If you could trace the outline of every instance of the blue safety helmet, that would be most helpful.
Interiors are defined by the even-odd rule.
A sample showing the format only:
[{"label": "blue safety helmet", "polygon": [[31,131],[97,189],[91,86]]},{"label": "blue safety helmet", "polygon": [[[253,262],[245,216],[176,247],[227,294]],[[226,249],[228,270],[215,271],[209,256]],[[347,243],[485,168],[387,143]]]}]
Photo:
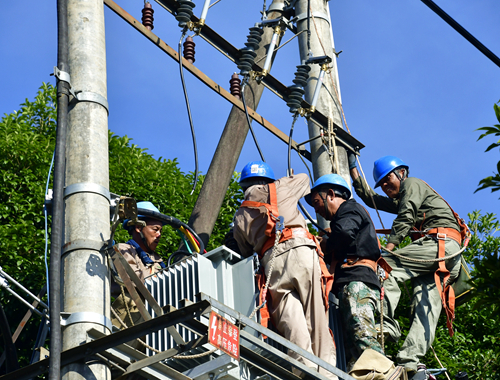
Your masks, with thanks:
[{"label": "blue safety helmet", "polygon": [[322,186],[329,185],[335,190],[336,187],[341,193],[346,192],[348,200],[351,196],[351,191],[347,183],[344,178],[337,174],[326,174],[317,179],[314,184],[312,188],[310,193],[305,196],[305,199],[308,204],[312,206],[312,200],[311,202],[312,193],[317,189]]},{"label": "blue safety helmet", "polygon": [[[139,209],[143,209],[160,213],[159,209],[152,203],[148,201],[140,201],[142,202],[137,202],[137,208]],[[133,226],[128,226],[127,223],[128,223],[130,219],[125,219],[122,225],[124,229],[128,230],[130,233],[129,229]],[[151,218],[150,217],[142,215],[138,215],[138,219],[149,218]],[[162,220],[162,224],[164,225],[165,224]]]},{"label": "blue safety helmet", "polygon": [[375,188],[379,187],[381,180],[391,172],[399,167],[403,167],[409,170],[409,166],[405,163],[399,158],[394,156],[385,156],[374,162],[373,176],[375,181]]},{"label": "blue safety helmet", "polygon": [[262,161],[252,161],[245,165],[242,171],[240,181],[239,180],[240,185],[245,182],[249,179],[256,178],[261,178],[270,182],[275,181],[274,173],[271,167],[266,163]]}]

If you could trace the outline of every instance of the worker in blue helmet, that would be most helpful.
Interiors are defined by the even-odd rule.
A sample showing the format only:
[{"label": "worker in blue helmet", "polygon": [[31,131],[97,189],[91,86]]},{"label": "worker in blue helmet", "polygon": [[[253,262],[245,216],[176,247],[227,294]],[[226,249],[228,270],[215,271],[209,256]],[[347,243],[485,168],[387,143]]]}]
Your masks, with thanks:
[{"label": "worker in blue helmet", "polygon": [[[452,256],[459,251],[462,238],[460,221],[446,201],[426,183],[420,179],[408,176],[410,167],[399,158],[394,156],[385,156],[375,161],[373,172],[375,187],[380,187],[386,196],[379,195],[362,179],[356,167],[356,158],[352,152],[348,156],[350,172],[356,194],[370,207],[396,214],[385,249],[392,252],[408,235],[413,243],[396,251],[398,256],[390,255],[386,259],[393,269],[390,277],[385,283],[385,311],[383,331],[396,342],[400,337],[401,333],[398,323],[393,317],[400,298],[399,284],[411,279],[414,285],[412,304],[414,312],[409,333],[396,358],[399,363],[405,366],[410,376],[416,380],[425,377],[425,368],[420,361],[433,343],[439,316],[444,307],[448,320],[448,327],[452,335],[451,321],[454,317],[454,295],[450,285],[459,276],[461,259],[460,255]],[[437,261],[435,259],[451,255],[451,259]]]},{"label": "worker in blue helmet", "polygon": [[344,344],[347,360],[351,367],[366,349],[372,349],[383,355],[384,351],[377,337],[375,314],[378,309],[381,289],[381,281],[378,275],[378,265],[382,264],[378,239],[373,224],[367,211],[351,197],[351,190],[344,178],[337,174],[328,174],[320,177],[314,184],[310,193],[305,198],[308,204],[312,206],[318,214],[330,222],[330,233],[322,238],[321,245],[326,259],[330,264],[330,271],[334,270],[334,280],[332,292],[339,298],[339,307],[343,322]]},{"label": "worker in blue helmet", "polygon": [[[336,360],[334,343],[329,331],[327,313],[328,290],[323,286],[322,278],[331,279],[331,274],[327,271],[326,266],[318,254],[315,238],[309,233],[305,219],[297,208],[298,201],[309,192],[309,177],[304,173],[281,178],[276,180],[272,169],[264,161],[254,161],[248,163],[242,170],[240,184],[245,192],[244,199],[234,218],[234,237],[243,256],[247,257],[257,252],[263,270],[261,275],[269,279],[269,288],[261,287],[260,303],[267,301],[259,311],[261,316],[261,323],[266,327],[270,316],[280,334],[293,343],[335,366]],[[289,355],[309,367],[313,368],[329,378],[336,379],[335,375],[321,368],[291,350]],[[295,373],[300,374],[298,370],[294,368]]]},{"label": "worker in blue helmet", "polygon": [[[138,217],[136,221],[132,221],[128,219],[123,222],[123,228],[127,230],[131,238],[125,243],[118,244],[118,249],[139,278],[143,283],[147,277],[152,275],[166,267],[161,257],[155,250],[160,240],[164,223],[159,220],[141,215],[141,209],[159,213],[158,208],[149,201],[137,202],[138,213]],[[113,282],[112,287],[112,294],[116,299],[112,306],[115,312],[120,319],[113,317],[112,321],[115,326],[119,328],[123,328],[122,321],[128,326],[135,325],[143,320],[135,303],[130,296],[126,289],[121,289],[117,284]]]}]

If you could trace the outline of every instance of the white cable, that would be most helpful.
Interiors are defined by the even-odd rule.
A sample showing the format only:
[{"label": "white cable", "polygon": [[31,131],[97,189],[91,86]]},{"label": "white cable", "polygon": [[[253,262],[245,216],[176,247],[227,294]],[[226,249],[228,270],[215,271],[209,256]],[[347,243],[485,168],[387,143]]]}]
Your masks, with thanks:
[{"label": "white cable", "polygon": [[45,249],[44,258],[46,273],[46,277],[47,299],[50,305],[49,273],[49,269],[47,260],[48,246],[48,236],[47,231],[48,227],[47,218],[47,210],[45,205],[45,201],[49,192],[49,188],[50,178],[55,157],[55,150],[54,150],[49,170],[46,183],[45,196],[43,209],[44,213],[44,221]]}]

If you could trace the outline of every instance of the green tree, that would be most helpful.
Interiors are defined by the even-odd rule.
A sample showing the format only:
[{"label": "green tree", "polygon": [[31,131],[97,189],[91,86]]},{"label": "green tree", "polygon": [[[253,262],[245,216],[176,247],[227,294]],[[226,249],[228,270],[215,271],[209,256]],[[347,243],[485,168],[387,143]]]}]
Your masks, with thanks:
[{"label": "green tree", "polygon": [[[44,258],[45,247],[43,207],[45,196],[45,186],[55,144],[56,120],[56,91],[50,84],[43,84],[33,102],[26,99],[19,110],[3,117],[0,123],[0,171],[3,179],[0,183],[0,267],[35,294],[39,292],[46,280]],[[161,212],[187,222],[204,179],[201,175],[195,193],[190,195],[194,175],[182,173],[175,159],[156,159],[138,146],[131,144],[131,139],[126,136],[120,137],[109,132],[110,191],[117,194],[131,196],[139,200],[149,200],[159,207]],[[222,244],[224,236],[243,195],[237,183],[235,173],[226,195],[207,249],[212,249]],[[22,366],[28,363],[40,320],[37,316],[33,316],[16,343]],[[12,332],[28,309],[3,289],[0,289],[0,300],[8,317]],[[178,248],[180,239],[175,230],[166,225],[157,251],[165,258]],[[130,237],[120,227],[114,240],[125,243]],[[4,347],[0,343],[0,356]]]},{"label": "green tree", "polygon": [[[480,190],[490,188],[492,193],[493,192],[500,190],[500,159],[497,164],[497,170],[493,176],[489,176],[481,180],[478,185],[476,192]],[[488,126],[477,129],[486,132],[481,134],[478,141],[487,136],[493,135],[497,137],[500,137],[500,124],[495,124],[494,126]],[[499,108],[500,101],[496,104],[494,104],[494,109],[498,122],[500,123],[500,106]],[[490,150],[500,146],[500,139],[498,141],[489,145],[485,151],[486,152],[490,151]]]}]

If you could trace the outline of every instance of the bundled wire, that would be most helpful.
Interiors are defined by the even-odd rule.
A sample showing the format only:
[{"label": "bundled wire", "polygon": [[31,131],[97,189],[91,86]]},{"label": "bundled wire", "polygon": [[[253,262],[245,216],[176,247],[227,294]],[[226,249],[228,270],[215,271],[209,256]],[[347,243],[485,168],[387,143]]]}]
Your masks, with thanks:
[{"label": "bundled wire", "polygon": [[241,92],[241,95],[247,121],[250,130],[256,146],[262,161],[265,162],[265,159],[263,154],[258,143],[256,136],[252,127],[246,104],[245,95],[245,88],[248,83],[248,76],[244,76]]},{"label": "bundled wire", "polygon": [[[290,131],[288,145],[288,172],[290,176],[291,174],[291,145],[293,134],[293,132],[294,126],[299,115],[297,111],[294,115],[294,116]],[[299,207],[303,213],[316,228],[326,234],[327,232],[316,223],[300,201],[299,200],[298,205]]]},{"label": "bundled wire", "polygon": [[191,241],[196,252],[204,252],[205,248],[203,242],[193,229],[185,223],[174,217],[165,215],[158,212],[153,211],[146,209],[138,208],[137,213],[144,216],[159,220],[179,230],[185,234],[187,238]]},{"label": "bundled wire", "polygon": [[191,130],[194,152],[195,164],[194,181],[192,189],[190,194],[192,195],[196,187],[198,180],[198,156],[196,139],[189,101],[183,73],[182,54],[182,42],[187,33],[187,29],[185,28],[179,41],[178,48],[179,65],[181,82],[182,82],[183,91],[185,99],[188,115]]}]

